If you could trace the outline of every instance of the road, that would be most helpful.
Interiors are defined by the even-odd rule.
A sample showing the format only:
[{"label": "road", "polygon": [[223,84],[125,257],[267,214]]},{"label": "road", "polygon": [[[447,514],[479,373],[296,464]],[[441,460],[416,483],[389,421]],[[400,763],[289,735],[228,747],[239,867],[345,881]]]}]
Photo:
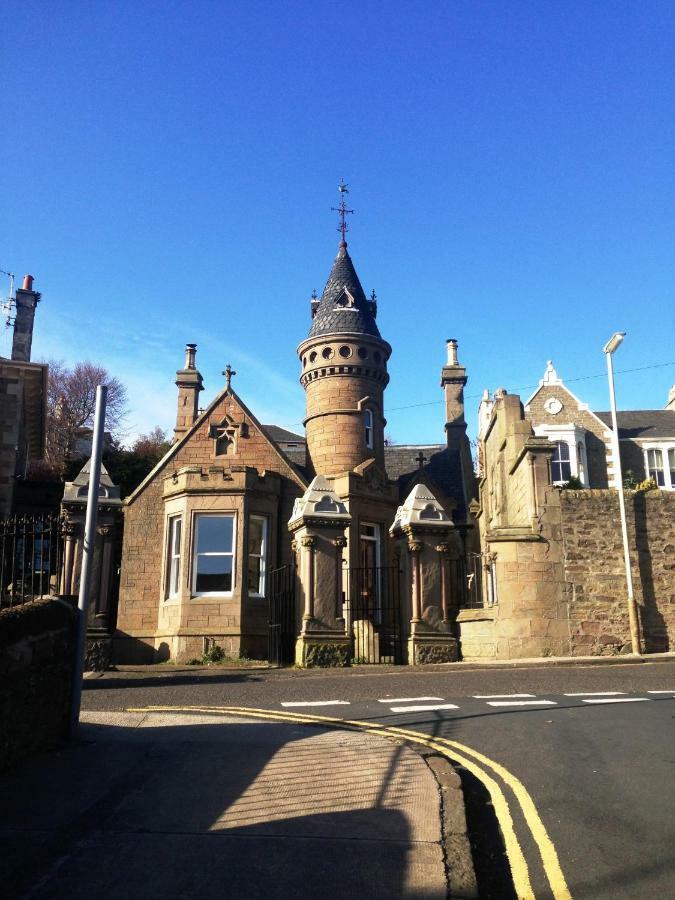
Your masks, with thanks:
[{"label": "road", "polygon": [[[574,898],[663,898],[675,896],[675,816],[673,812],[675,683],[675,660],[653,663],[602,666],[495,668],[460,670],[357,667],[351,670],[286,670],[242,669],[176,670],[169,666],[107,674],[86,680],[82,707],[89,710],[156,707],[232,707],[267,710],[271,716],[336,718],[406,732],[439,739],[459,763],[476,841],[490,824],[489,781],[498,782],[509,810],[504,819],[495,808],[504,835],[504,822],[511,816],[517,846],[521,848],[535,897],[564,897],[566,888]],[[507,897],[503,882],[490,883],[489,867],[482,866],[483,896]],[[558,861],[563,877],[557,881],[550,875]],[[480,852],[494,855],[495,848],[476,848]]]}]

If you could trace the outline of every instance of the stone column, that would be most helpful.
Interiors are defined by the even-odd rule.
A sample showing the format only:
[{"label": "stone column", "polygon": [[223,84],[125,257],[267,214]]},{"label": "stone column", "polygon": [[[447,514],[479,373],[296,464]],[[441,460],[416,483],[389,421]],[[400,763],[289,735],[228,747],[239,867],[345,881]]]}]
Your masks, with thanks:
[{"label": "stone column", "polygon": [[398,510],[389,534],[396,540],[406,543],[409,555],[410,631],[408,642],[408,659],[411,664],[434,663],[458,660],[458,644],[453,632],[455,613],[450,602],[449,559],[452,552],[461,553],[461,540],[455,531],[453,523],[431,491],[424,485],[418,484]]},{"label": "stone column", "polygon": [[342,568],[342,550],[346,543],[344,532],[352,518],[325,477],[316,476],[303,496],[297,500],[288,526],[294,537],[294,542],[299,549],[298,568],[298,593],[303,605],[302,625],[296,644],[296,663],[301,666],[347,666],[350,660],[350,639],[346,632],[344,620],[341,616]]}]

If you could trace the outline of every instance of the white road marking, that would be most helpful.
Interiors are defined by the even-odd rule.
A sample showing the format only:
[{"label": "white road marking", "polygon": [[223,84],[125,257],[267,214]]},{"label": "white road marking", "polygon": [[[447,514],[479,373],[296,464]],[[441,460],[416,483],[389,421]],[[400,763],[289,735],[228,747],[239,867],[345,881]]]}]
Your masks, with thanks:
[{"label": "white road marking", "polygon": [[546,700],[519,700],[515,701],[488,701],[487,705],[495,707],[504,707],[517,706],[521,707],[528,706],[542,706],[557,705],[556,701]]},{"label": "white road marking", "polygon": [[400,698],[395,698],[379,699],[378,702],[386,704],[397,703],[407,703],[423,701],[442,701],[444,698],[429,696],[421,696],[423,697]]},{"label": "white road marking", "polygon": [[518,693],[514,694],[508,694],[486,695],[473,695],[474,699],[504,699],[527,698],[533,698],[537,695],[529,693]]},{"label": "white road marking", "polygon": [[655,694],[670,694],[675,695],[675,689],[671,689],[673,690],[651,690],[646,693]]},{"label": "white road marking", "polygon": [[651,698],[637,697],[615,697],[613,698],[601,698],[585,699],[581,702],[598,704],[607,703],[615,703],[634,702],[647,701]]},{"label": "white road marking", "polygon": [[346,705],[350,705],[349,701],[332,700],[328,701],[315,701],[281,702],[280,706],[287,707],[312,706],[325,706]]},{"label": "white road marking", "polygon": [[605,692],[592,692],[570,693],[566,693],[562,696],[571,697],[596,697],[594,696],[603,697],[607,697],[624,695],[626,692],[610,691]]},{"label": "white road marking", "polygon": [[434,705],[423,705],[401,706],[395,706],[391,707],[391,712],[413,712],[430,711],[450,709],[458,709],[459,707],[454,704],[438,704]]}]

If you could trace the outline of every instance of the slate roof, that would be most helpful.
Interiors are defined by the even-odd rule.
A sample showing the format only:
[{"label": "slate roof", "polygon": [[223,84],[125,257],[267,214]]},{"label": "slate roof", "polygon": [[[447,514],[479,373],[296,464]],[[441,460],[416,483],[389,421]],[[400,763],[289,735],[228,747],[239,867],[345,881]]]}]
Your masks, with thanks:
[{"label": "slate roof", "polygon": [[263,425],[269,437],[276,442],[296,442],[304,444],[306,440],[304,435],[294,433],[276,425]]},{"label": "slate roof", "polygon": [[[315,314],[309,334],[309,338],[327,334],[340,333],[353,333],[370,335],[380,337],[374,314],[373,303],[367,299],[348,253],[346,243],[341,242],[338,252]],[[338,302],[343,295],[346,287],[354,300],[352,308],[337,306]]]},{"label": "slate roof", "polygon": [[[392,481],[397,482],[401,500],[405,499],[419,475],[427,476],[444,496],[454,499],[457,504],[453,514],[458,521],[466,517],[466,511],[461,472],[461,460],[458,452],[450,449],[444,444],[437,445],[395,445],[384,448],[386,474]],[[306,446],[284,449],[285,455],[305,478],[309,479],[309,473],[306,468],[307,458]],[[417,458],[421,452],[425,459],[421,471]]]},{"label": "slate roof", "polygon": [[[675,410],[636,410],[632,411],[617,411],[617,420],[620,439],[647,440],[669,438],[675,438]],[[609,411],[595,413],[611,430],[612,424],[611,415]]]},{"label": "slate roof", "polygon": [[[455,500],[456,506],[452,516],[458,520],[464,519],[467,513],[462,479],[461,459],[458,452],[442,444],[422,446],[410,445],[385,447],[385,468],[390,479],[398,482],[401,499],[406,497],[418,477],[427,475],[444,495]],[[421,451],[425,459],[421,470],[417,458]]]}]

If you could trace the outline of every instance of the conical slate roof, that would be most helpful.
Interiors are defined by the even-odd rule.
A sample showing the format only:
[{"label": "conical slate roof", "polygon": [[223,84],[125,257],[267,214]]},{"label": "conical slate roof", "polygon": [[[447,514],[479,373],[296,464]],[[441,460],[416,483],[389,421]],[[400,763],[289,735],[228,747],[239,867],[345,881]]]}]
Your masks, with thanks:
[{"label": "conical slate roof", "polygon": [[348,253],[346,242],[341,242],[337,256],[317,308],[309,334],[309,338],[334,333],[358,333],[381,337],[375,321],[375,301],[367,299]]}]

